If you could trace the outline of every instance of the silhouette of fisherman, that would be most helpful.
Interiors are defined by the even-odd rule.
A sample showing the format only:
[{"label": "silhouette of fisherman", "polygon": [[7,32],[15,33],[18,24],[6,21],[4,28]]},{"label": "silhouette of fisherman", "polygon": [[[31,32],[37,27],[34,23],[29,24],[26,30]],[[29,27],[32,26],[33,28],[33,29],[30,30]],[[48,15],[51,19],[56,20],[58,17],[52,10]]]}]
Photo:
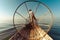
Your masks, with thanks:
[{"label": "silhouette of fisherman", "polygon": [[31,24],[34,25],[35,24],[37,20],[35,16],[34,15],[33,11],[30,9],[29,12],[29,19]]}]

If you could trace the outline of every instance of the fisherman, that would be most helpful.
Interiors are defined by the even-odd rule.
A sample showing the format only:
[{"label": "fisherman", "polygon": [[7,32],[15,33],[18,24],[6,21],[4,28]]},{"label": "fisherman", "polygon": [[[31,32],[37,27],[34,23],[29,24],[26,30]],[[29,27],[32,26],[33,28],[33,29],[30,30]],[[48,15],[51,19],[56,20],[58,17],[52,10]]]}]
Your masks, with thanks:
[{"label": "fisherman", "polygon": [[35,16],[34,15],[34,14],[30,8],[29,13],[29,19],[31,24],[34,25],[35,24],[37,20]]}]

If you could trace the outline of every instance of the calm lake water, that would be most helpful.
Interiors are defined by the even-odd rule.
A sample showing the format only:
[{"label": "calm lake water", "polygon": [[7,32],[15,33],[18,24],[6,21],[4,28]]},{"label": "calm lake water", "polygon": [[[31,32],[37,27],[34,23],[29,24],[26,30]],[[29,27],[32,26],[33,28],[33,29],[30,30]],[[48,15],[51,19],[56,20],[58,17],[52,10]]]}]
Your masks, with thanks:
[{"label": "calm lake water", "polygon": [[[60,26],[55,25],[57,26],[53,26],[51,30],[50,30],[48,34],[55,40],[60,40]],[[4,23],[5,24],[0,24],[0,32],[4,31],[5,30],[9,29],[13,27],[12,24],[8,24]]]},{"label": "calm lake water", "polygon": [[[48,34],[55,40],[60,40],[60,28],[52,28]],[[58,27],[57,25],[56,27]]]}]

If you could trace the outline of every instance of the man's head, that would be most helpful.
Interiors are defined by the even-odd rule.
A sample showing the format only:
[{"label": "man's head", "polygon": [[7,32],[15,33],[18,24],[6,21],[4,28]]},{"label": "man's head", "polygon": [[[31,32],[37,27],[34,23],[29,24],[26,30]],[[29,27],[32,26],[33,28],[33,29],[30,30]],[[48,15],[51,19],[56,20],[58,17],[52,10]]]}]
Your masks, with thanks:
[{"label": "man's head", "polygon": [[29,9],[29,14],[32,14],[33,13],[31,9]]},{"label": "man's head", "polygon": [[29,11],[32,11],[30,8]]}]

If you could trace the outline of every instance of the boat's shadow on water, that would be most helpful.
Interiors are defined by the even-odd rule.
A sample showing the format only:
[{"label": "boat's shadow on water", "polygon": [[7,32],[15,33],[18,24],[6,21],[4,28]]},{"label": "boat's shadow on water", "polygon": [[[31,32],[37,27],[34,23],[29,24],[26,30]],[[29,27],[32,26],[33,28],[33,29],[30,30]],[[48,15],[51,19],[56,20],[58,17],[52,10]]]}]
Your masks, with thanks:
[{"label": "boat's shadow on water", "polygon": [[49,32],[48,34],[55,40],[60,40],[60,28],[52,28]]}]

